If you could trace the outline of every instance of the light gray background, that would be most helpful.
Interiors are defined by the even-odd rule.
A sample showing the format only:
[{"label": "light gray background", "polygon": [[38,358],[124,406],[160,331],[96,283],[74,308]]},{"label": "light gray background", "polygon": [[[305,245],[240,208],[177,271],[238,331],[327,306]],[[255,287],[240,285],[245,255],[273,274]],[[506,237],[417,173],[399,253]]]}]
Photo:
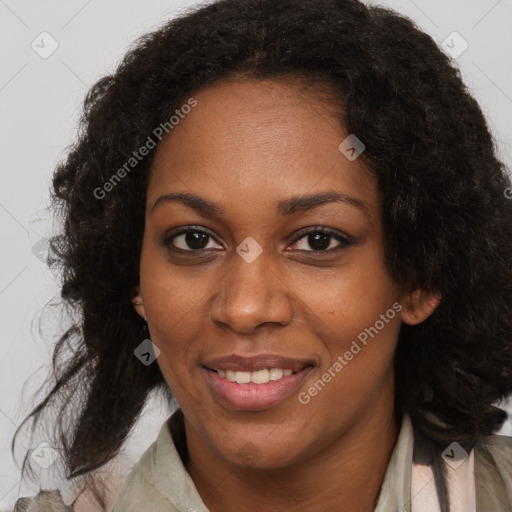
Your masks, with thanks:
[{"label": "light gray background", "polygon": [[[52,345],[67,323],[47,307],[42,319],[42,337],[37,328],[43,309],[59,291],[52,274],[31,249],[43,237],[51,234],[51,222],[44,210],[48,205],[48,191],[53,169],[75,137],[80,104],[87,90],[99,77],[111,71],[136,37],[157,26],[184,8],[198,5],[195,1],[173,0],[120,1],[78,0],[0,0],[0,47],[1,57],[0,80],[2,185],[0,189],[0,242],[3,250],[0,280],[0,379],[0,509],[11,509],[18,496],[34,494],[39,489],[32,484],[20,481],[20,469],[11,457],[10,444],[15,428],[34,403],[33,395],[49,370]],[[484,110],[499,146],[501,158],[510,166],[512,158],[512,0],[390,0],[370,3],[385,5],[409,16],[439,43],[455,30],[469,43],[469,48],[456,59],[466,83]],[[169,412],[159,401],[152,401],[148,406],[144,429],[139,429],[119,465],[128,468],[155,438]],[[30,47],[33,41],[42,46],[39,36],[45,30],[58,42],[58,49],[45,60]],[[21,462],[23,444],[28,447],[28,430],[19,436],[21,449],[16,454]],[[512,435],[512,422],[508,421],[500,433]],[[43,470],[40,475],[42,483],[48,479]],[[49,49],[49,38],[44,47]]]}]

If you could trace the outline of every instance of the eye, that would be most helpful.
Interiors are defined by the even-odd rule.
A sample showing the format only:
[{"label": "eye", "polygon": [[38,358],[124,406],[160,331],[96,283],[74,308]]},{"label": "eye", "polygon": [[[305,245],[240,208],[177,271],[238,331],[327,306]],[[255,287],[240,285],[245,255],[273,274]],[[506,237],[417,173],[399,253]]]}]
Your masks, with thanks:
[{"label": "eye", "polygon": [[215,241],[212,235],[203,230],[195,228],[189,228],[170,235],[165,239],[164,244],[172,250],[176,249],[178,250],[192,252],[209,249],[214,249],[218,247],[209,245],[209,242],[213,242]]},{"label": "eye", "polygon": [[[292,244],[292,250],[297,250],[316,254],[325,253],[333,253],[354,244],[355,241],[343,235],[339,232],[333,229],[324,227],[318,227],[302,232],[301,236]],[[216,243],[215,238],[210,233],[202,229],[191,227],[172,233],[165,238],[164,243],[170,250],[188,252],[199,252],[203,250],[222,249],[224,248]]]},{"label": "eye", "polygon": [[[323,227],[321,228],[314,228],[302,233],[302,236],[297,239],[292,246],[295,245],[297,250],[301,251],[317,253],[332,253],[354,244],[354,240],[350,239],[333,229]],[[312,250],[308,250],[308,246],[312,248]]]}]

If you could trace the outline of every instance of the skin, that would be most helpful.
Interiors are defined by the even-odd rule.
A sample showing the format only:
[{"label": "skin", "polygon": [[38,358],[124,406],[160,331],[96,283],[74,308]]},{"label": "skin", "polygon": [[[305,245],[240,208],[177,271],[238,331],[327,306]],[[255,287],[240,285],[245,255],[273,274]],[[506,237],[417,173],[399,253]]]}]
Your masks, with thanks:
[{"label": "skin", "polygon": [[[437,299],[422,292],[402,293],[385,269],[381,204],[375,175],[358,159],[350,162],[337,147],[348,135],[330,101],[293,81],[237,81],[230,79],[193,93],[198,105],[159,143],[148,185],[145,228],[140,266],[140,283],[133,292],[134,308],[147,319],[152,341],[161,351],[157,361],[184,414],[189,458],[186,467],[209,511],[300,510],[311,512],[334,510],[373,511],[402,420],[394,412],[393,356],[401,321],[412,325],[423,321],[437,307]],[[316,362],[299,391],[307,390],[346,352],[359,334],[378,320],[397,301],[403,308],[308,404],[299,403],[296,392],[273,407],[260,411],[240,411],[224,406],[210,393],[202,363],[209,358],[231,354],[251,355],[267,352]],[[292,196],[332,190],[361,201],[362,208],[338,201],[288,215],[277,213],[277,202]],[[160,195],[179,192],[194,193],[218,204],[225,212],[221,218],[206,216],[178,202],[162,202],[152,212],[152,206]],[[327,226],[356,242],[344,247],[333,236],[326,239],[326,249],[341,247],[340,251],[316,254],[303,229]],[[199,227],[217,238],[206,238],[200,250],[188,246],[182,234],[165,246],[164,239],[174,228]],[[254,238],[264,250],[251,264],[243,260],[235,250],[248,237]]]}]

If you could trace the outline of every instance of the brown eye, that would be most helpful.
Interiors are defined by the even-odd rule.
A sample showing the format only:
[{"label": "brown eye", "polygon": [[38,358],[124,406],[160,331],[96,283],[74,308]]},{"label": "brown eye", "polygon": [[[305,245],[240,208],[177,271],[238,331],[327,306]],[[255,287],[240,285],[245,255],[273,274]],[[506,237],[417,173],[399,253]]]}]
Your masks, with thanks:
[{"label": "brown eye", "polygon": [[167,237],[164,243],[171,249],[175,249],[192,252],[201,250],[217,248],[216,244],[211,245],[214,240],[210,234],[204,231],[196,229],[186,229]]},{"label": "brown eye", "polygon": [[303,233],[301,237],[296,240],[293,245],[300,251],[319,253],[332,253],[351,245],[355,242],[334,230],[326,228],[320,229],[313,229]]}]

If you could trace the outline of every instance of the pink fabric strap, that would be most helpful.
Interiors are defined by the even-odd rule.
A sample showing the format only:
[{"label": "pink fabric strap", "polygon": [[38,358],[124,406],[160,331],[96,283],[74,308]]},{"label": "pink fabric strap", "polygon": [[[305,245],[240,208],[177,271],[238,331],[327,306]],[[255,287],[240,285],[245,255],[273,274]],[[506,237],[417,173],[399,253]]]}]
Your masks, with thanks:
[{"label": "pink fabric strap", "polygon": [[[451,512],[476,512],[476,497],[474,467],[474,451],[472,450],[467,458],[459,465],[455,463],[449,464],[445,461],[444,463],[447,470],[447,482],[451,505]],[[411,512],[440,512],[440,508],[434,480],[433,472],[430,465],[413,464],[411,478]]]}]

